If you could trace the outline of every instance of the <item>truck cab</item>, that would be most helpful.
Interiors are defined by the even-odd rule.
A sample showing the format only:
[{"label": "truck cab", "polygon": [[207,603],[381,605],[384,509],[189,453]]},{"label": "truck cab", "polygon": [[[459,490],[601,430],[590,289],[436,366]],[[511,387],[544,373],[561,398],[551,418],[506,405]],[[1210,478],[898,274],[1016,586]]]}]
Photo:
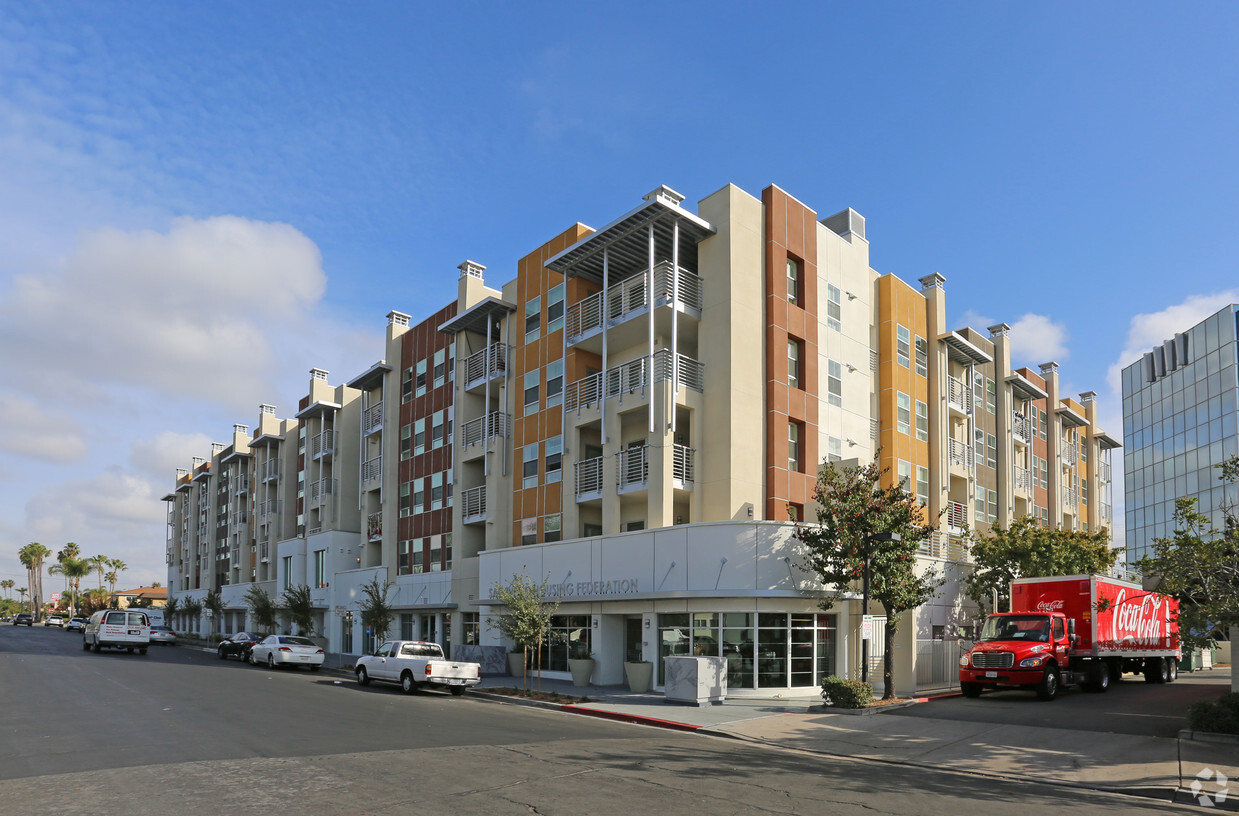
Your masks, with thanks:
[{"label": "truck cab", "polygon": [[1076,640],[1073,620],[1060,613],[1004,613],[987,616],[975,646],[960,658],[960,688],[965,697],[977,697],[984,688],[1016,687],[1033,687],[1042,700],[1054,699],[1061,684],[1073,681],[1070,651]]}]

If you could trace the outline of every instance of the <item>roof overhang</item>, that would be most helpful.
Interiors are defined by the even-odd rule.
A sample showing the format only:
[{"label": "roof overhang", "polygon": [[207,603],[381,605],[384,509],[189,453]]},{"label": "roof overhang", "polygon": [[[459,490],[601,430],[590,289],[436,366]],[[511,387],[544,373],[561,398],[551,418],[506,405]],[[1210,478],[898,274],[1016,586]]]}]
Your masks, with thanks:
[{"label": "roof overhang", "polygon": [[296,414],[296,419],[304,419],[321,415],[333,411],[339,410],[342,405],[329,402],[318,401],[308,406],[304,409]]},{"label": "roof overhang", "polygon": [[233,460],[243,457],[250,457],[252,454],[247,451],[238,451],[234,450],[220,459],[221,463],[227,463]]},{"label": "roof overhang", "polygon": [[360,390],[369,390],[382,383],[384,376],[392,371],[392,367],[383,361],[379,361],[357,377],[347,383],[348,387]]},{"label": "roof overhang", "polygon": [[1070,427],[1082,427],[1088,424],[1088,419],[1069,406],[1065,405],[1059,405],[1054,412]]},{"label": "roof overhang", "polygon": [[488,297],[438,327],[439,331],[450,334],[457,334],[463,331],[471,331],[485,336],[488,322],[496,315],[503,316],[516,310],[516,305],[493,296]]},{"label": "roof overhang", "polygon": [[1007,377],[1005,381],[1012,389],[1013,394],[1017,399],[1026,400],[1048,399],[1048,392],[1017,372]]},{"label": "roof overhang", "polygon": [[160,500],[166,502],[171,502],[176,500],[176,493],[174,492],[165,495]]},{"label": "roof overhang", "polygon": [[702,240],[716,233],[716,229],[703,219],[679,206],[669,197],[654,194],[649,200],[549,259],[544,266],[567,276],[583,277],[601,285],[603,278],[604,249],[609,270],[620,272],[649,268],[649,230],[653,227],[655,245],[655,260],[672,258],[675,229],[678,224],[681,241],[680,264],[696,269],[696,245]]},{"label": "roof overhang", "polygon": [[953,331],[940,336],[939,340],[945,343],[948,348],[948,355],[952,361],[965,365],[977,365],[990,363],[993,359],[991,355],[987,353],[969,341],[957,331]]},{"label": "roof overhang", "polygon": [[1104,431],[1098,431],[1093,433],[1093,438],[1097,441],[1102,450],[1122,448],[1122,444],[1116,439]]},{"label": "roof overhang", "polygon": [[281,435],[265,433],[253,438],[249,443],[251,449],[262,446],[270,446],[277,445],[284,440]]},{"label": "roof overhang", "polygon": [[201,479],[209,478],[212,474],[209,470],[205,470],[198,473],[193,476],[192,481],[197,481]]}]

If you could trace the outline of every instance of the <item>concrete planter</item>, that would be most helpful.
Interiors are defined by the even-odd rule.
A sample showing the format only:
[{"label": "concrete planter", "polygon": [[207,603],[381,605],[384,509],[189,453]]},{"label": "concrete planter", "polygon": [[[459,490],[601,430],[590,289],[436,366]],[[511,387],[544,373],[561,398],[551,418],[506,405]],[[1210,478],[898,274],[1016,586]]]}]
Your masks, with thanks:
[{"label": "concrete planter", "polygon": [[518,679],[523,679],[525,672],[525,655],[523,651],[521,652],[509,652],[507,656],[508,670],[509,674]]},{"label": "concrete planter", "polygon": [[649,662],[627,662],[624,664],[625,670],[625,675],[629,689],[635,693],[645,693],[650,691],[652,687],[652,672],[653,664]]},{"label": "concrete planter", "polygon": [[570,659],[568,661],[574,687],[584,687],[589,685],[591,676],[594,668],[594,660],[590,658],[580,659]]}]

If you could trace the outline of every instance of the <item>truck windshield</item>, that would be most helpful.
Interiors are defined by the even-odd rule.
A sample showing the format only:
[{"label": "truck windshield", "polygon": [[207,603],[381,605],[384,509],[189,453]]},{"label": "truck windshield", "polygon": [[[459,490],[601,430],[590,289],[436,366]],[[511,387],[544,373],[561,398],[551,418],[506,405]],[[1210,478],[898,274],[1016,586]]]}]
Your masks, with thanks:
[{"label": "truck windshield", "polygon": [[1048,642],[1050,621],[1046,615],[1005,615],[987,618],[982,629],[979,641],[1025,640],[1039,642]]}]

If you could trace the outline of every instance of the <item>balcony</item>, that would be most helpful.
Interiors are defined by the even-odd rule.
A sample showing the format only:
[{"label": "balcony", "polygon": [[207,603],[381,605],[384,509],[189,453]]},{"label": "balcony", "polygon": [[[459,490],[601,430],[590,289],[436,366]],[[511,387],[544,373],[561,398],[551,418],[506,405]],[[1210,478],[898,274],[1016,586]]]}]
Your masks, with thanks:
[{"label": "balcony", "polygon": [[264,483],[279,480],[281,473],[281,461],[277,458],[271,458],[259,465],[259,473],[260,481]]},{"label": "balcony", "polygon": [[235,497],[249,492],[250,488],[250,480],[248,475],[242,475],[234,478],[232,488],[232,492]]},{"label": "balcony", "polygon": [[1072,443],[1063,443],[1061,447],[1061,458],[1063,466],[1071,467],[1076,465],[1079,460],[1079,448],[1078,444]]},{"label": "balcony", "polygon": [[364,435],[369,435],[381,431],[383,426],[383,402],[378,402],[365,409],[362,416],[362,427]]},{"label": "balcony", "polygon": [[382,511],[371,513],[367,515],[367,540],[373,542],[382,540]]},{"label": "balcony", "polygon": [[603,457],[599,456],[579,461],[575,466],[575,494],[578,501],[583,501],[601,498],[603,483]]},{"label": "balcony", "polygon": [[271,518],[279,514],[279,499],[271,499],[256,504],[254,510],[255,515],[262,524],[268,523]]},{"label": "balcony", "polygon": [[959,502],[949,502],[945,514],[947,524],[950,529],[954,531],[961,531],[968,529],[968,519],[969,517],[967,504]]},{"label": "balcony", "polygon": [[383,466],[382,456],[378,456],[364,462],[362,468],[362,481],[364,485],[369,485],[381,482]]},{"label": "balcony", "polygon": [[460,495],[463,523],[470,524],[484,523],[486,519],[487,506],[486,497],[486,485],[463,490]]},{"label": "balcony", "polygon": [[[643,356],[608,369],[605,374],[599,373],[593,374],[569,384],[565,392],[564,402],[566,411],[578,411],[583,408],[590,407],[601,400],[605,386],[605,398],[619,397],[625,394],[644,393],[651,383],[648,375],[649,357]],[[677,365],[673,366],[673,356],[670,350],[662,349],[655,352],[653,358],[654,382],[673,381],[679,385],[700,392],[704,392],[704,366],[698,361],[682,353],[675,357]]]},{"label": "balcony", "polygon": [[564,406],[566,411],[575,411],[592,406],[601,402],[603,375],[599,372],[573,382],[566,387],[564,398]]},{"label": "balcony", "polygon": [[464,362],[464,387],[468,391],[483,385],[490,379],[503,377],[506,371],[506,363],[508,355],[508,345],[501,343],[492,343],[489,347],[470,355]]},{"label": "balcony", "polygon": [[259,560],[261,563],[265,563],[269,561],[269,543],[264,542],[259,545]]},{"label": "balcony", "polygon": [[334,431],[330,430],[326,430],[312,437],[311,452],[312,458],[317,459],[330,456],[334,453]]},{"label": "balcony", "polygon": [[1102,522],[1109,526],[1113,517],[1111,504],[1105,502],[1101,502],[1099,508],[1099,515]]},{"label": "balcony", "polygon": [[925,556],[959,562],[965,562],[967,558],[967,552],[966,539],[961,535],[940,531],[931,531],[929,538],[922,542],[918,550],[918,554]]},{"label": "balcony", "polygon": [[508,432],[509,414],[495,411],[485,416],[466,421],[461,428],[462,444],[466,448],[486,442],[493,438],[506,438]]},{"label": "balcony", "polygon": [[336,479],[326,478],[312,482],[307,485],[306,496],[307,504],[313,506],[320,506],[327,503],[330,497],[334,495],[336,487]]},{"label": "balcony", "polygon": [[673,448],[673,479],[676,487],[691,490],[694,484],[694,465],[695,453],[694,449],[676,443]]},{"label": "balcony", "polygon": [[247,524],[249,520],[249,513],[247,509],[241,509],[243,510],[234,511],[230,516],[229,522],[231,526],[238,526]]},{"label": "balcony", "polygon": [[974,452],[971,446],[965,443],[955,439],[948,439],[948,459],[951,466],[960,466],[970,471],[974,468]]},{"label": "balcony", "polygon": [[1035,482],[1032,471],[1029,469],[1018,466],[1014,466],[1014,489],[1016,493],[1031,495]]},{"label": "balcony", "polygon": [[627,491],[645,489],[648,484],[648,467],[647,446],[641,445],[625,449],[616,454],[618,463],[618,492],[622,493]]},{"label": "balcony", "polygon": [[1095,464],[1097,479],[1102,483],[1108,483],[1112,482],[1112,466],[1110,462],[1106,461],[1097,461]]},{"label": "balcony", "polygon": [[1068,488],[1063,488],[1062,492],[1063,508],[1065,513],[1078,514],[1079,496],[1078,491]]},{"label": "balcony", "polygon": [[1031,419],[1019,412],[1013,412],[1012,417],[1012,428],[1013,436],[1016,442],[1027,445],[1033,440],[1032,424]]},{"label": "balcony", "polygon": [[948,408],[968,416],[972,413],[972,392],[965,382],[948,375]]},{"label": "balcony", "polygon": [[[699,317],[702,302],[702,278],[680,266],[678,275],[673,275],[671,262],[665,260],[654,267],[654,301],[656,306],[674,303],[673,295],[678,294],[678,305],[682,310]],[[611,286],[606,293],[607,327],[618,325],[648,312],[649,303],[645,274],[637,274]],[[571,306],[567,311],[565,328],[568,344],[572,345],[600,330],[603,325],[603,292],[598,292]]]}]

